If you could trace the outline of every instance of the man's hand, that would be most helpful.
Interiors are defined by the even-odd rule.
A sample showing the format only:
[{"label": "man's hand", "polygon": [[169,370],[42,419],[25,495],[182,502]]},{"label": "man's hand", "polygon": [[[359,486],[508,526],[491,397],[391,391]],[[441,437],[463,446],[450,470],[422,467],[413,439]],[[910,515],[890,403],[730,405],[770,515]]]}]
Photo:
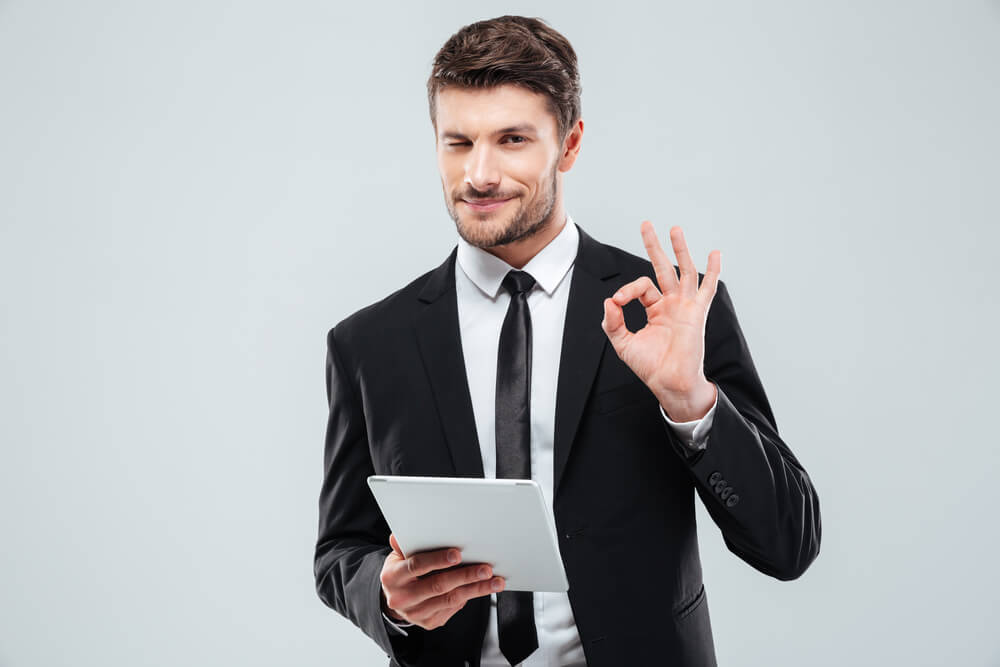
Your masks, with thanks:
[{"label": "man's hand", "polygon": [[[653,265],[658,285],[645,276],[626,284],[611,298],[605,299],[602,326],[618,355],[658,398],[665,412],[675,421],[689,421],[702,418],[716,401],[716,386],[705,378],[703,369],[705,328],[709,307],[714,297],[721,268],[721,252],[715,249],[709,254],[707,268],[699,288],[697,271],[679,226],[671,227],[670,236],[680,273],[679,281],[670,259],[660,245],[652,223],[644,220],[640,228],[645,247]],[[634,334],[625,325],[622,307],[637,297],[646,310],[647,324]]]},{"label": "man's hand", "polygon": [[395,620],[409,622],[429,630],[442,626],[472,598],[502,591],[505,582],[503,577],[492,577],[492,567],[488,564],[478,564],[456,567],[461,559],[461,552],[455,548],[421,552],[404,558],[394,535],[389,535],[393,552],[387,555],[380,576],[385,613]]}]

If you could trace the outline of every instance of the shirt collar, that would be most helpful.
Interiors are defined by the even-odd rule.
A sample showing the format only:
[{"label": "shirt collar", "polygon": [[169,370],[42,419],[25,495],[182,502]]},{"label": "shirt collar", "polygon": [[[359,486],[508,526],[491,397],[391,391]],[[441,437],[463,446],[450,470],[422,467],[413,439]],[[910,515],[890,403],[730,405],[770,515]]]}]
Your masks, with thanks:
[{"label": "shirt collar", "polygon": [[[534,277],[537,285],[550,297],[575,261],[579,239],[579,233],[571,217],[567,212],[564,228],[521,269]],[[457,261],[468,278],[483,292],[492,299],[495,299],[505,276],[513,267],[501,259],[483,249],[474,246],[460,236],[458,242]]]}]

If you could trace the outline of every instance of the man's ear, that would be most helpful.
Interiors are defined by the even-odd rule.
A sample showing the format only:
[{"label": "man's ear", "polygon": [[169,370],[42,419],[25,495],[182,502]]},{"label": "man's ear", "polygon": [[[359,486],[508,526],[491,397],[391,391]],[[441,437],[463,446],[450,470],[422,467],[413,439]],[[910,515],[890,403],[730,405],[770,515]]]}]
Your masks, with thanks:
[{"label": "man's ear", "polygon": [[569,131],[563,143],[563,150],[559,160],[558,169],[564,172],[568,171],[574,164],[581,148],[582,144],[582,137],[584,124],[582,119],[578,119],[576,123]]}]

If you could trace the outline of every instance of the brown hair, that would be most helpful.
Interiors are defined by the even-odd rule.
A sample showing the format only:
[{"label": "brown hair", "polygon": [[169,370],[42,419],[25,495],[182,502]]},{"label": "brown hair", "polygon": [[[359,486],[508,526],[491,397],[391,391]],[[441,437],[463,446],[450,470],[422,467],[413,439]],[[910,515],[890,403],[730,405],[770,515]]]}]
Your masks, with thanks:
[{"label": "brown hair", "polygon": [[487,88],[504,84],[516,84],[546,96],[549,110],[556,118],[559,141],[564,139],[581,114],[581,88],[576,55],[569,41],[541,19],[519,16],[506,15],[464,26],[447,40],[435,56],[427,86],[431,121],[436,130],[436,94],[443,87]]}]

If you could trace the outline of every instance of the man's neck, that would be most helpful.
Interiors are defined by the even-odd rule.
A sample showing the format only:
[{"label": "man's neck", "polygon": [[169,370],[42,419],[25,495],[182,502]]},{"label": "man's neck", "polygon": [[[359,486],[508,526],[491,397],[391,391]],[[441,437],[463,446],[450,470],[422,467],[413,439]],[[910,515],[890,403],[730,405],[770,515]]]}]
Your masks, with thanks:
[{"label": "man's neck", "polygon": [[496,246],[484,249],[488,252],[501,259],[516,269],[521,269],[539,252],[562,231],[567,221],[567,217],[560,202],[553,210],[550,216],[550,222],[542,230],[528,238],[500,246]]}]

